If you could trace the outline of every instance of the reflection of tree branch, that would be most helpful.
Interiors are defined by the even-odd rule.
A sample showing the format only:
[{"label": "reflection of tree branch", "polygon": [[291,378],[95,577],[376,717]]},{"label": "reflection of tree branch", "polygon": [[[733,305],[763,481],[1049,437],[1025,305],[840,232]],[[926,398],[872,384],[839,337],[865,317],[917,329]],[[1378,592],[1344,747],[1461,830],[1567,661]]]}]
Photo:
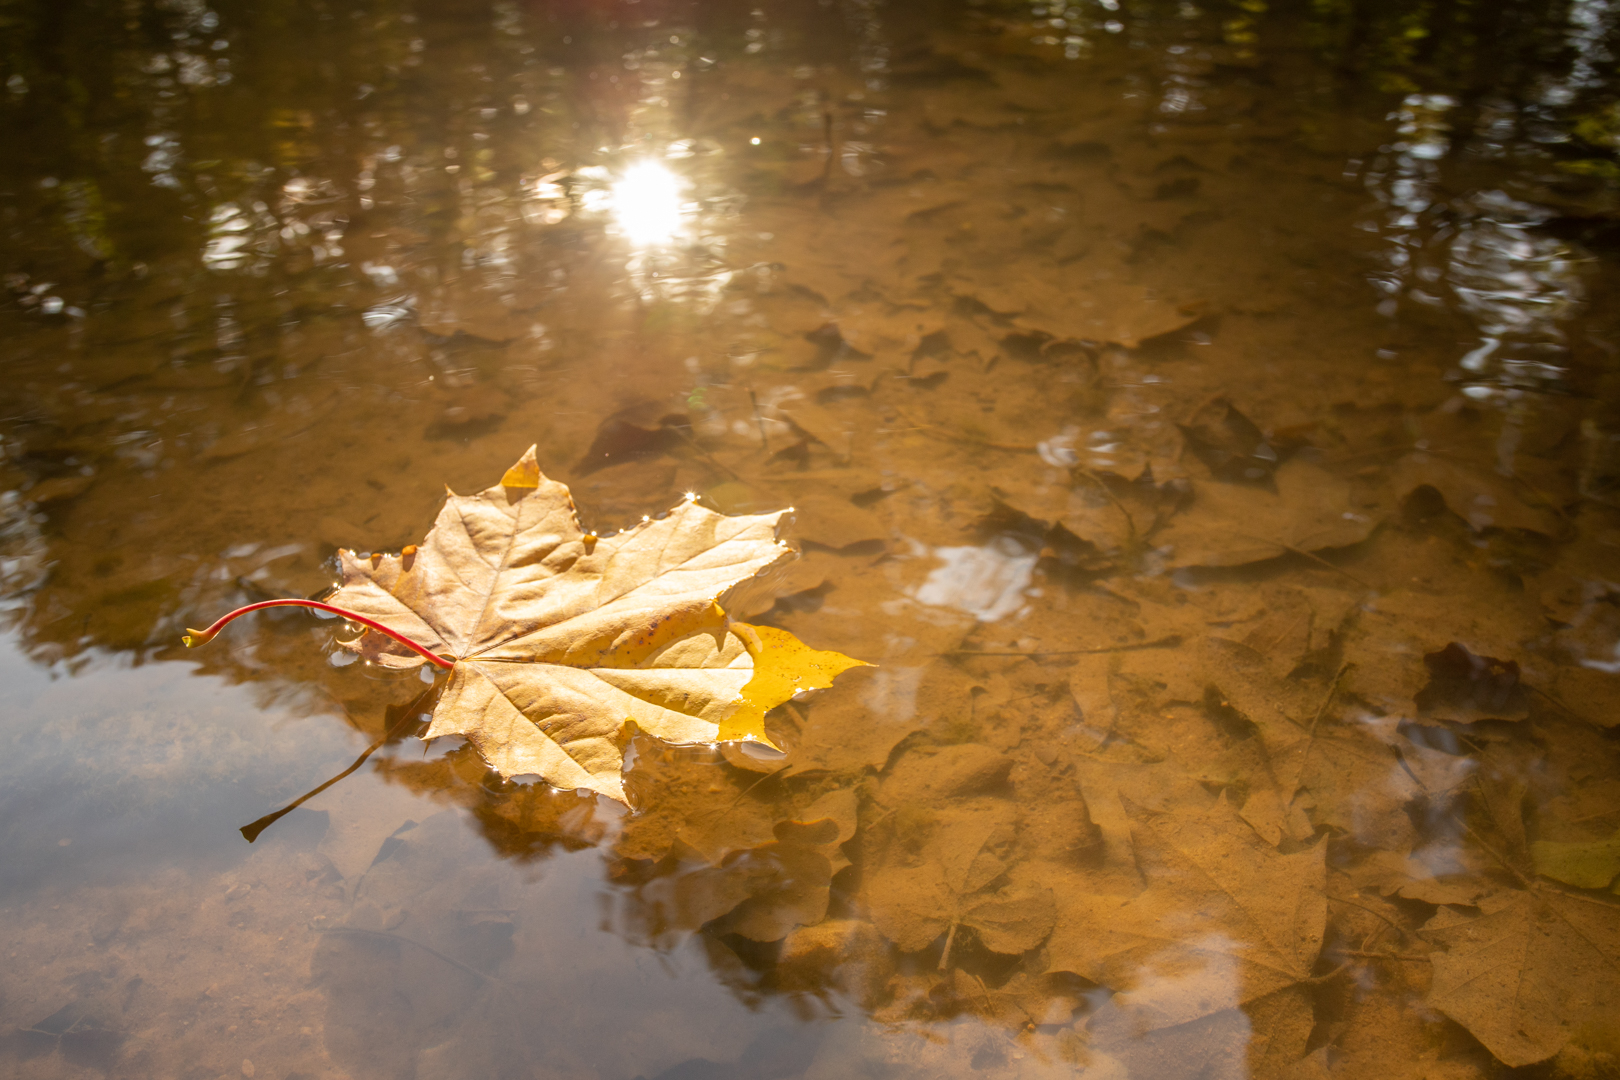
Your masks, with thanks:
[{"label": "reflection of tree branch", "polygon": [[1467,821],[1459,819],[1459,823],[1481,848],[1519,881],[1522,887],[1528,890],[1536,888],[1536,883],[1528,877],[1510,860],[1485,841],[1480,835]]},{"label": "reflection of tree branch", "polygon": [[756,392],[753,388],[749,387],[748,392],[755,419],[762,441],[762,448],[768,456],[770,451],[767,432],[765,426],[765,422],[760,410]]},{"label": "reflection of tree branch", "polygon": [[310,926],[311,931],[326,934],[340,934],[392,941],[411,945],[446,963],[470,974],[483,981],[501,984],[502,980],[482,972],[431,947],[413,939],[386,931],[378,931],[355,927],[343,926],[326,927]]},{"label": "reflection of tree branch", "polygon": [[1257,647],[1257,651],[1263,654],[1269,654],[1279,646],[1290,633],[1303,621],[1314,616],[1316,611],[1308,606],[1306,611],[1297,616],[1289,623],[1263,648]]},{"label": "reflection of tree branch", "polygon": [[[748,483],[734,470],[720,461],[707,451],[692,437],[677,426],[671,425],[665,428],[686,444],[700,459],[713,468],[739,482]],[[759,490],[758,485],[749,484],[749,486]],[[757,416],[757,400],[755,407]],[[764,439],[763,426],[761,432]]]},{"label": "reflection of tree branch", "polygon": [[1377,590],[1372,585],[1339,566],[1316,554],[1274,538],[1258,536],[1231,529],[1233,535],[1256,542],[1273,544],[1287,552],[1294,554],[1316,563],[1331,571],[1340,574],[1370,592]]},{"label": "reflection of tree branch", "polygon": [[982,977],[972,972],[968,972],[978,985],[981,994],[984,1000],[987,1012],[987,1017],[992,1017],[996,1010],[993,1002],[988,992],[988,989]]},{"label": "reflection of tree branch", "polygon": [[1398,960],[1408,962],[1429,962],[1431,958],[1429,954],[1402,954],[1363,950],[1333,949],[1330,955],[1372,959]]},{"label": "reflection of tree branch", "polygon": [[984,439],[932,425],[919,423],[902,412],[898,414],[916,430],[921,433],[937,439],[1016,453],[1038,453],[1037,446],[1030,445],[1005,443]]},{"label": "reflection of tree branch", "polygon": [[393,739],[402,731],[409,720],[416,716],[423,701],[436,689],[436,685],[426,688],[402,710],[400,716],[391,724],[386,727],[384,733],[368,746],[351,765],[339,773],[284,807],[239,829],[250,845],[273,823],[312,798],[320,794],[359,769],[376,750]]},{"label": "reflection of tree branch", "polygon": [[[1372,449],[1325,460],[1325,464],[1334,465],[1347,463],[1371,457],[1399,458],[1411,453],[1419,453],[1456,462],[1466,468],[1478,468],[1473,459],[1461,452],[1406,444],[1397,446]],[[1565,535],[1554,539],[1570,539],[1574,525],[1567,512],[1550,496],[1545,493],[1510,466],[1498,466],[1506,471],[1502,473],[1529,492],[1544,508],[1555,516],[1564,527]],[[1612,502],[1594,497],[1583,491],[1577,491],[1578,496],[1609,505],[1616,505]]]},{"label": "reflection of tree branch", "polygon": [[[1330,683],[1325,696],[1315,712],[1307,730],[1313,740],[1317,726],[1331,704],[1346,671],[1354,665],[1348,661],[1341,664]],[[1298,726],[1306,726],[1300,721],[1292,721]]]},{"label": "reflection of tree branch", "polygon": [[1298,980],[1292,985],[1303,986],[1313,986],[1322,985],[1337,978],[1346,973],[1351,965],[1349,961],[1322,975]]},{"label": "reflection of tree branch", "polygon": [[826,156],[821,178],[823,185],[831,179],[834,160],[837,156],[837,148],[834,131],[834,115],[828,103],[829,95],[824,87],[819,93],[823,125],[823,137]]},{"label": "reflection of tree branch", "polygon": [[1306,767],[1310,753],[1314,746],[1319,724],[1335,697],[1343,677],[1353,664],[1346,662],[1341,664],[1330,683],[1326,694],[1313,717],[1309,727],[1305,747],[1300,756],[1298,772],[1293,783],[1294,789],[1289,798],[1289,804],[1291,808],[1300,791],[1304,788]]},{"label": "reflection of tree branch", "polygon": [[788,774],[792,774],[794,766],[790,764],[764,774],[742,791],[738,795],[724,812],[729,812],[737,806],[748,795],[758,787],[773,779],[786,779]]},{"label": "reflection of tree branch", "polygon": [[1090,480],[1101,490],[1104,495],[1119,511],[1125,519],[1129,533],[1130,542],[1133,546],[1139,541],[1139,534],[1133,517],[1122,501],[1116,496],[1106,482],[1092,470],[1082,467],[1077,467],[1073,470],[1075,474]]},{"label": "reflection of tree branch", "polygon": [[1407,931],[1397,923],[1371,907],[1348,899],[1324,892],[1323,894],[1329,901],[1357,908],[1369,914],[1382,921],[1395,930],[1404,939],[1408,937]]},{"label": "reflection of tree branch", "polygon": [[1580,720],[1586,720],[1585,716],[1572,708],[1555,695],[1525,682],[1524,688],[1541,697],[1570,717]]},{"label": "reflection of tree branch", "polygon": [[948,970],[948,964],[955,937],[960,924],[958,919],[952,919],[949,926],[944,945],[937,969],[942,972]]},{"label": "reflection of tree branch", "polygon": [[936,654],[940,656],[978,656],[1025,657],[1103,654],[1157,648],[1175,647],[1182,643],[1182,635],[1172,634],[1152,641],[1122,645],[1076,649],[1055,650],[987,651],[959,649]]}]

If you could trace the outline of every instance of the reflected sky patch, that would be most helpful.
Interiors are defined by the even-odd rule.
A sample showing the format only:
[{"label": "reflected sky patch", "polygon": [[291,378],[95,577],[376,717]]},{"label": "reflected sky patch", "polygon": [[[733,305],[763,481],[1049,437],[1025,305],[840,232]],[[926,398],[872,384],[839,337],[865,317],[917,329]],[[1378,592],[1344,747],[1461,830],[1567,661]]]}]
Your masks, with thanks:
[{"label": "reflected sky patch", "polygon": [[915,593],[915,600],[928,605],[958,608],[985,622],[993,622],[1016,613],[1025,603],[1025,591],[1030,585],[1038,555],[1026,551],[1010,538],[1000,538],[984,546],[939,547],[932,554],[941,561]]}]

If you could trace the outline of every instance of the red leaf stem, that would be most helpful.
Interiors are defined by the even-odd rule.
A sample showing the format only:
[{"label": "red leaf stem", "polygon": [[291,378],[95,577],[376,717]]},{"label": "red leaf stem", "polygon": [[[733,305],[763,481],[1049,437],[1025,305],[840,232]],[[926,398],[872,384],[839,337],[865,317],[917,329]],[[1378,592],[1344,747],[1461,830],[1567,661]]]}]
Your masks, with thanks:
[{"label": "red leaf stem", "polygon": [[317,601],[290,598],[264,601],[244,606],[225,615],[204,630],[189,629],[183,640],[186,647],[196,647],[207,643],[225,626],[238,617],[260,609],[287,606],[300,606],[333,613],[384,635],[412,650],[434,665],[448,670],[455,664],[432,652],[425,647],[383,624],[353,612]]}]

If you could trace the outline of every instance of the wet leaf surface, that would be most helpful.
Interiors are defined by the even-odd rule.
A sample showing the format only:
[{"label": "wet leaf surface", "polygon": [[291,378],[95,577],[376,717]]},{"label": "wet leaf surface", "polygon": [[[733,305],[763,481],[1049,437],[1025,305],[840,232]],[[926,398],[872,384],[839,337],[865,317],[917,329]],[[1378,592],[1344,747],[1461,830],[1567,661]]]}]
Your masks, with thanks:
[{"label": "wet leaf surface", "polygon": [[[333,606],[373,619],[454,663],[448,681],[437,695],[424,739],[465,736],[503,778],[530,774],[559,789],[589,789],[622,801],[622,747],[631,726],[674,744],[750,738],[770,743],[761,726],[765,712],[802,691],[829,686],[837,674],[861,662],[809,649],[781,630],[733,623],[715,601],[729,589],[793,555],[775,537],[780,514],[727,518],[687,500],[668,514],[603,539],[581,530],[567,487],[543,477],[532,449],[496,485],[473,497],[451,496],[422,544],[393,555],[339,552],[345,583],[332,597]],[[381,633],[368,629],[344,646],[386,667],[419,668],[427,661]]]}]

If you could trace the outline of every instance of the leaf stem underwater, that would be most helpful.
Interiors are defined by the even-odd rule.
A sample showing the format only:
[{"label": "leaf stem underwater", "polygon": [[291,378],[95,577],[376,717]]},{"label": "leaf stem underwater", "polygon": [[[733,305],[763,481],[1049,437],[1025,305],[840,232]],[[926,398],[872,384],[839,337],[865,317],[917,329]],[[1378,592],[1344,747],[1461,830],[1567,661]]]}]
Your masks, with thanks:
[{"label": "leaf stem underwater", "polygon": [[413,640],[382,624],[359,614],[318,601],[296,598],[288,598],[257,602],[237,609],[225,615],[204,630],[189,629],[182,639],[187,647],[197,647],[207,643],[226,625],[240,616],[261,609],[284,606],[302,606],[335,614],[380,633],[405,646],[440,668],[448,670],[454,666],[453,662],[444,659]]}]

